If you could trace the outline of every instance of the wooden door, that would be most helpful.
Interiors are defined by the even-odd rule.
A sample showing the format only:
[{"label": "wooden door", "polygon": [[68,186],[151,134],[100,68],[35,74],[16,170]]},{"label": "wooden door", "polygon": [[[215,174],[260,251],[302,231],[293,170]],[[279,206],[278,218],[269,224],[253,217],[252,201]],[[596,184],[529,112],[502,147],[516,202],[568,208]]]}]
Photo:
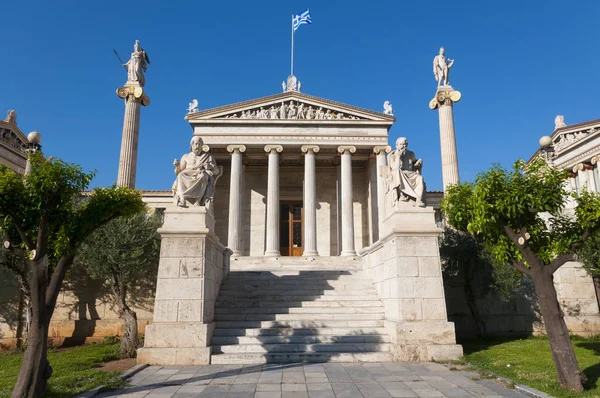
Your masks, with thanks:
[{"label": "wooden door", "polygon": [[303,252],[303,211],[302,202],[286,202],[280,202],[280,252],[282,256],[301,256]]}]

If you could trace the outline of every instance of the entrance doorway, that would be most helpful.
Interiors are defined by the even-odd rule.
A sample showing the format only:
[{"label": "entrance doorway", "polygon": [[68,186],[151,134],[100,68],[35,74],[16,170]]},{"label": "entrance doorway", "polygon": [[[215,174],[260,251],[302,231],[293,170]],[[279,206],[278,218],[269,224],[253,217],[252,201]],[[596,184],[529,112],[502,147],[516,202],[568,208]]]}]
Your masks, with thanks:
[{"label": "entrance doorway", "polygon": [[283,256],[301,256],[303,252],[303,209],[301,201],[282,201],[280,204],[280,254]]}]

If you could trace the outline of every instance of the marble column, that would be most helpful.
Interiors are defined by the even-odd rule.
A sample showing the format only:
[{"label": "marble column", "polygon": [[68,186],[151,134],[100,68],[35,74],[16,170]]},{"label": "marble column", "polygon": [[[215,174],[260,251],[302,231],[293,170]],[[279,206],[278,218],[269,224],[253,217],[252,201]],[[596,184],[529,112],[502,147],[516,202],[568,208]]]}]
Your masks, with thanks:
[{"label": "marble column", "polygon": [[438,108],[439,117],[441,152],[444,192],[451,185],[460,183],[454,123],[453,114],[453,104],[461,99],[461,93],[449,86],[440,86],[437,91],[435,97],[431,100],[429,106],[431,110]]},{"label": "marble column", "polygon": [[283,150],[282,145],[267,145],[263,148],[268,154],[268,174],[267,197],[266,237],[266,241],[265,256],[271,256],[276,257],[280,256],[280,236],[279,232],[280,224],[280,216],[279,211],[280,207],[279,198],[279,155]]},{"label": "marble column", "polygon": [[228,145],[227,150],[231,155],[230,191],[229,192],[229,209],[228,232],[228,246],[232,251],[232,257],[238,257],[242,255],[242,166],[242,155],[246,150],[245,145]]},{"label": "marble column", "polygon": [[385,191],[384,180],[382,174],[382,168],[386,166],[386,155],[391,152],[391,148],[388,144],[384,146],[374,146],[373,151],[376,155],[376,187],[377,209],[376,215],[377,217],[377,232],[374,241],[377,241],[381,236],[383,229],[383,222],[387,213],[386,214],[385,197]]},{"label": "marble column", "polygon": [[352,146],[339,146],[338,151],[341,155],[341,203],[342,215],[341,219],[342,229],[342,245],[341,256],[355,256],[354,229],[353,200],[352,173],[352,153],[356,153],[356,147]]},{"label": "marble column", "polygon": [[305,145],[301,147],[301,151],[305,154],[304,159],[305,165],[303,198],[304,216],[304,247],[303,256],[318,256],[317,245],[317,233],[316,210],[317,205],[316,192],[316,155],[319,151],[319,147],[315,145]]},{"label": "marble column", "polygon": [[147,106],[150,102],[149,98],[145,93],[142,87],[138,85],[126,85],[117,89],[117,95],[121,98],[125,100],[125,111],[122,134],[122,140],[119,165],[117,183],[118,186],[123,186],[131,188],[135,188],[139,130],[140,114],[141,105]]}]

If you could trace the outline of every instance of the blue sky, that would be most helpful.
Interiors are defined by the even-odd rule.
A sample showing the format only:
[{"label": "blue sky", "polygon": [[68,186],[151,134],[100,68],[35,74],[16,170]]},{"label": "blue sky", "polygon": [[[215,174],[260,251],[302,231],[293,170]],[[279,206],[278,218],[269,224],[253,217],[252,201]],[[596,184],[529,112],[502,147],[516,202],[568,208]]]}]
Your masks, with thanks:
[{"label": "blue sky", "polygon": [[184,118],[188,102],[197,97],[201,110],[277,93],[289,72],[291,14],[311,8],[313,25],[302,25],[297,32],[295,73],[302,82],[304,93],[380,111],[385,100],[392,102],[397,121],[390,131],[390,144],[400,135],[409,137],[410,146],[424,161],[424,174],[430,190],[442,189],[438,118],[427,106],[437,87],[432,74],[432,59],[443,44],[449,57],[455,59],[450,83],[464,95],[454,110],[461,180],[469,180],[495,162],[509,165],[519,157],[527,158],[536,150],[540,136],[552,133],[555,115],[564,113],[567,124],[600,118],[600,110],[595,88],[600,60],[598,18],[600,7],[599,1],[426,1],[232,1],[131,1],[71,2],[14,1],[3,4],[0,110],[17,109],[19,127],[26,133],[37,128],[43,136],[44,154],[56,156],[98,171],[94,185],[111,185],[117,178],[124,105],[114,92],[127,78],[113,52],[113,47],[126,59],[138,38],[151,58],[146,87],[152,105],[142,109],[138,165],[137,188],[168,189],[173,181],[172,160],[185,152],[192,132]]}]

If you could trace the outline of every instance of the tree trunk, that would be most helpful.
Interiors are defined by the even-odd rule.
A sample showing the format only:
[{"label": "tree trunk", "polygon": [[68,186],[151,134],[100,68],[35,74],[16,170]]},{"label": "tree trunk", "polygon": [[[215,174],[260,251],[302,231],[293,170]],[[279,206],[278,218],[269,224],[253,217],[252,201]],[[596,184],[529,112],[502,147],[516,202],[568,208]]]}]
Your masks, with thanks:
[{"label": "tree trunk", "polygon": [[596,276],[595,276],[593,277],[592,277],[594,285],[598,306],[600,309],[600,277]]},{"label": "tree trunk", "polygon": [[532,270],[531,275],[533,279],[537,296],[539,301],[540,309],[558,376],[561,386],[571,391],[581,392],[586,379],[585,375],[580,371],[572,344],[563,314],[560,308],[552,276],[547,274],[544,269]]},{"label": "tree trunk", "polygon": [[121,317],[124,321],[124,332],[123,336],[121,340],[121,346],[120,350],[123,358],[135,358],[136,356],[138,345],[138,333],[137,316],[135,312],[128,307],[126,305],[125,308],[121,313]]},{"label": "tree trunk", "polygon": [[21,350],[23,346],[23,341],[25,325],[23,320],[25,308],[25,295],[22,287],[19,291],[19,298],[17,314],[16,343],[16,347]]},{"label": "tree trunk", "polygon": [[467,305],[470,311],[476,326],[476,334],[478,338],[487,336],[487,331],[484,323],[480,315],[476,305],[475,296],[471,284],[464,284],[464,291]]},{"label": "tree trunk", "polygon": [[40,260],[32,261],[31,290],[31,298],[32,316],[29,330],[27,336],[27,343],[22,364],[16,385],[12,394],[12,398],[34,398],[46,396],[47,382],[52,373],[52,369],[47,359],[47,346],[49,322],[51,314],[48,314],[46,303],[46,263],[47,259],[45,257]]},{"label": "tree trunk", "polygon": [[472,280],[474,273],[475,268],[470,259],[470,265],[466,271],[463,275],[464,276],[463,283],[464,283],[463,288],[465,295],[467,305],[470,311],[476,326],[477,332],[476,330],[477,338],[487,336],[487,331],[485,325],[479,312],[477,308],[475,292],[474,292]]}]

